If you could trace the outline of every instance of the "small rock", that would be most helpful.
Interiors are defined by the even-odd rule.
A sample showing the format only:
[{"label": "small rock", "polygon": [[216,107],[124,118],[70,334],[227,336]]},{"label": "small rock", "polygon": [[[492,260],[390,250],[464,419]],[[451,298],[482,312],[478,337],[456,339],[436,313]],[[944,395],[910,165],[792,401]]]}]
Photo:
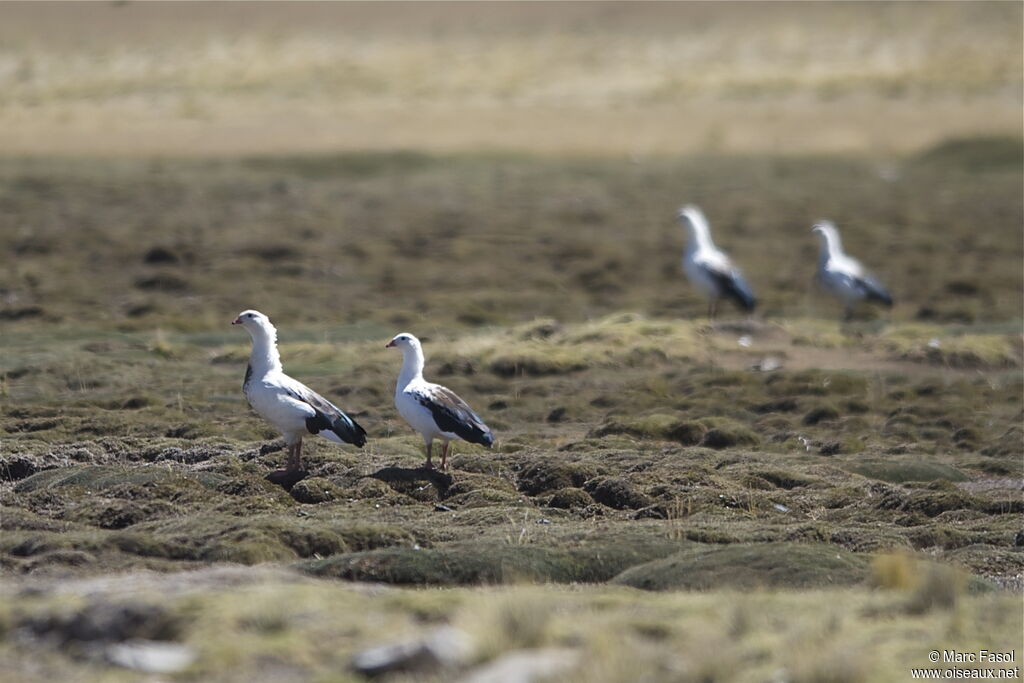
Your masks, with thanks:
[{"label": "small rock", "polygon": [[762,372],[770,372],[781,369],[783,365],[780,359],[773,357],[766,357],[751,366],[751,370]]},{"label": "small rock", "polygon": [[451,626],[435,630],[421,639],[371,648],[357,653],[352,658],[351,669],[363,675],[373,677],[392,672],[405,672],[422,673],[455,668],[466,662],[471,650],[468,634]]},{"label": "small rock", "polygon": [[546,648],[514,651],[501,656],[489,663],[476,669],[459,679],[458,683],[531,683],[542,680],[551,680],[575,666],[579,659],[579,653],[573,650],[564,648]]},{"label": "small rock", "polygon": [[773,503],[773,508],[777,510],[784,513],[789,511],[789,508],[784,505],[776,503],[774,505]]},{"label": "small rock", "polygon": [[434,511],[443,512],[452,512],[453,508],[443,504],[437,503],[434,507]]},{"label": "small rock", "polygon": [[196,657],[194,650],[188,646],[177,643],[142,640],[131,640],[126,642],[110,645],[105,650],[105,656],[111,663],[129,669],[151,673],[174,673],[185,669],[192,664]]},{"label": "small rock", "polygon": [[745,348],[749,348],[752,344],[752,339],[749,335],[745,335],[740,337],[737,341],[738,345]]}]

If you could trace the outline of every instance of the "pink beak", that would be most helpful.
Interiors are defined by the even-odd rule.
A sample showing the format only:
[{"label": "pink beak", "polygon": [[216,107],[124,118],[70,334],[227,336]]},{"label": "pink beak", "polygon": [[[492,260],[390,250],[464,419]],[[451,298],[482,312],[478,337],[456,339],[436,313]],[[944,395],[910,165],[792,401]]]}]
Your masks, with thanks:
[{"label": "pink beak", "polygon": [[230,323],[233,325],[242,324],[242,322],[241,318],[237,318]]},{"label": "pink beak", "polygon": [[393,339],[392,341],[390,341],[386,344],[385,348],[389,348],[397,346],[396,345]]}]

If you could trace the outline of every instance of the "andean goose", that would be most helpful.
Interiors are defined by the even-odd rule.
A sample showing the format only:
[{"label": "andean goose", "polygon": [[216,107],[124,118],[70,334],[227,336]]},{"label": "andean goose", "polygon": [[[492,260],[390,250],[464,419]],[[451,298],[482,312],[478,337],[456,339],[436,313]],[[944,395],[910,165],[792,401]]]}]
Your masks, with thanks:
[{"label": "andean goose", "polygon": [[348,443],[361,448],[366,442],[366,432],[355,421],[334,405],[315,392],[283,372],[277,345],[276,329],[266,315],[254,310],[245,310],[231,324],[241,325],[249,332],[253,342],[252,350],[243,385],[243,391],[251,407],[283,435],[288,449],[287,468],[280,473],[295,473],[301,469],[302,438],[307,434],[318,435],[336,443]]},{"label": "andean goose", "polygon": [[403,363],[396,386],[395,395],[395,406],[404,419],[424,438],[427,459],[423,467],[432,468],[432,445],[435,438],[443,442],[441,468],[446,469],[450,441],[458,439],[490,448],[494,442],[492,432],[478,415],[458,396],[446,387],[426,381],[423,377],[424,357],[420,341],[412,334],[403,333],[396,335],[385,348],[397,347],[403,352]]},{"label": "andean goose", "polygon": [[862,265],[855,259],[846,255],[843,251],[838,230],[831,221],[822,221],[814,225],[812,232],[818,234],[821,242],[817,273],[817,280],[844,304],[844,318],[849,319],[852,314],[853,306],[860,301],[877,301],[888,307],[893,305],[892,297],[879,281],[866,272]]},{"label": "andean goose", "polygon": [[749,312],[755,308],[757,301],[741,273],[732,263],[726,254],[716,247],[711,239],[709,225],[704,215],[699,208],[693,205],[686,205],[679,210],[678,216],[688,229],[689,237],[682,264],[684,272],[692,284],[702,291],[709,300],[709,318],[714,318],[718,300],[724,297],[733,299],[740,307]]}]

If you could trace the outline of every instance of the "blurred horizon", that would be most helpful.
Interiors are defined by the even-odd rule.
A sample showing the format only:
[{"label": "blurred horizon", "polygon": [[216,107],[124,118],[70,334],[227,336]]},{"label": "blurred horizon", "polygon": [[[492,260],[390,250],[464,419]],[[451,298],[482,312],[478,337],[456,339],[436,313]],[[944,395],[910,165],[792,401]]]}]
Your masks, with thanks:
[{"label": "blurred horizon", "polygon": [[441,154],[486,151],[543,154],[659,156],[683,153],[853,153],[879,156],[911,154],[950,138],[1021,134],[1024,69],[1021,4],[996,2],[860,3],[562,3],[321,3],[13,2],[0,4],[0,146],[6,155],[199,156],[407,150]]}]

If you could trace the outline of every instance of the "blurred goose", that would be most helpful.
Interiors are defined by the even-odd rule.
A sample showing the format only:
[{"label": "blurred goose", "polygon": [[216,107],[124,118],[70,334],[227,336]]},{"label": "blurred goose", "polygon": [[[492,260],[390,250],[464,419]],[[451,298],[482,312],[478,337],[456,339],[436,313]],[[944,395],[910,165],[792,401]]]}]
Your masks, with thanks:
[{"label": "blurred goose", "polygon": [[679,209],[678,216],[688,229],[689,238],[682,262],[684,272],[691,283],[703,292],[709,301],[709,318],[714,318],[717,308],[718,299],[725,297],[733,299],[741,308],[748,312],[753,311],[757,303],[756,299],[741,273],[732,263],[726,254],[716,247],[711,240],[709,224],[701,210],[692,204]]},{"label": "blurred goose", "polygon": [[412,334],[402,333],[395,336],[386,346],[399,348],[403,354],[403,364],[397,381],[395,393],[395,407],[413,429],[420,433],[425,442],[426,460],[423,467],[432,468],[432,446],[434,438],[443,441],[441,468],[446,469],[450,441],[458,439],[490,448],[494,442],[492,432],[478,415],[457,395],[446,387],[428,382],[423,378],[424,356],[420,341]]},{"label": "blurred goose", "polygon": [[812,232],[818,234],[821,242],[816,279],[844,304],[844,318],[849,320],[855,304],[861,301],[875,301],[892,308],[893,302],[892,297],[879,281],[866,272],[862,265],[855,259],[846,255],[843,251],[838,230],[831,221],[822,221],[814,225]]},{"label": "blurred goose", "polygon": [[361,448],[366,442],[366,434],[362,427],[337,407],[304,385],[283,372],[277,345],[277,332],[267,316],[255,310],[248,310],[239,314],[232,324],[244,326],[252,338],[253,346],[243,385],[243,391],[252,409],[282,434],[288,449],[287,468],[280,472],[293,473],[301,470],[301,456],[302,440],[305,435],[318,435],[339,444],[348,443]]}]

